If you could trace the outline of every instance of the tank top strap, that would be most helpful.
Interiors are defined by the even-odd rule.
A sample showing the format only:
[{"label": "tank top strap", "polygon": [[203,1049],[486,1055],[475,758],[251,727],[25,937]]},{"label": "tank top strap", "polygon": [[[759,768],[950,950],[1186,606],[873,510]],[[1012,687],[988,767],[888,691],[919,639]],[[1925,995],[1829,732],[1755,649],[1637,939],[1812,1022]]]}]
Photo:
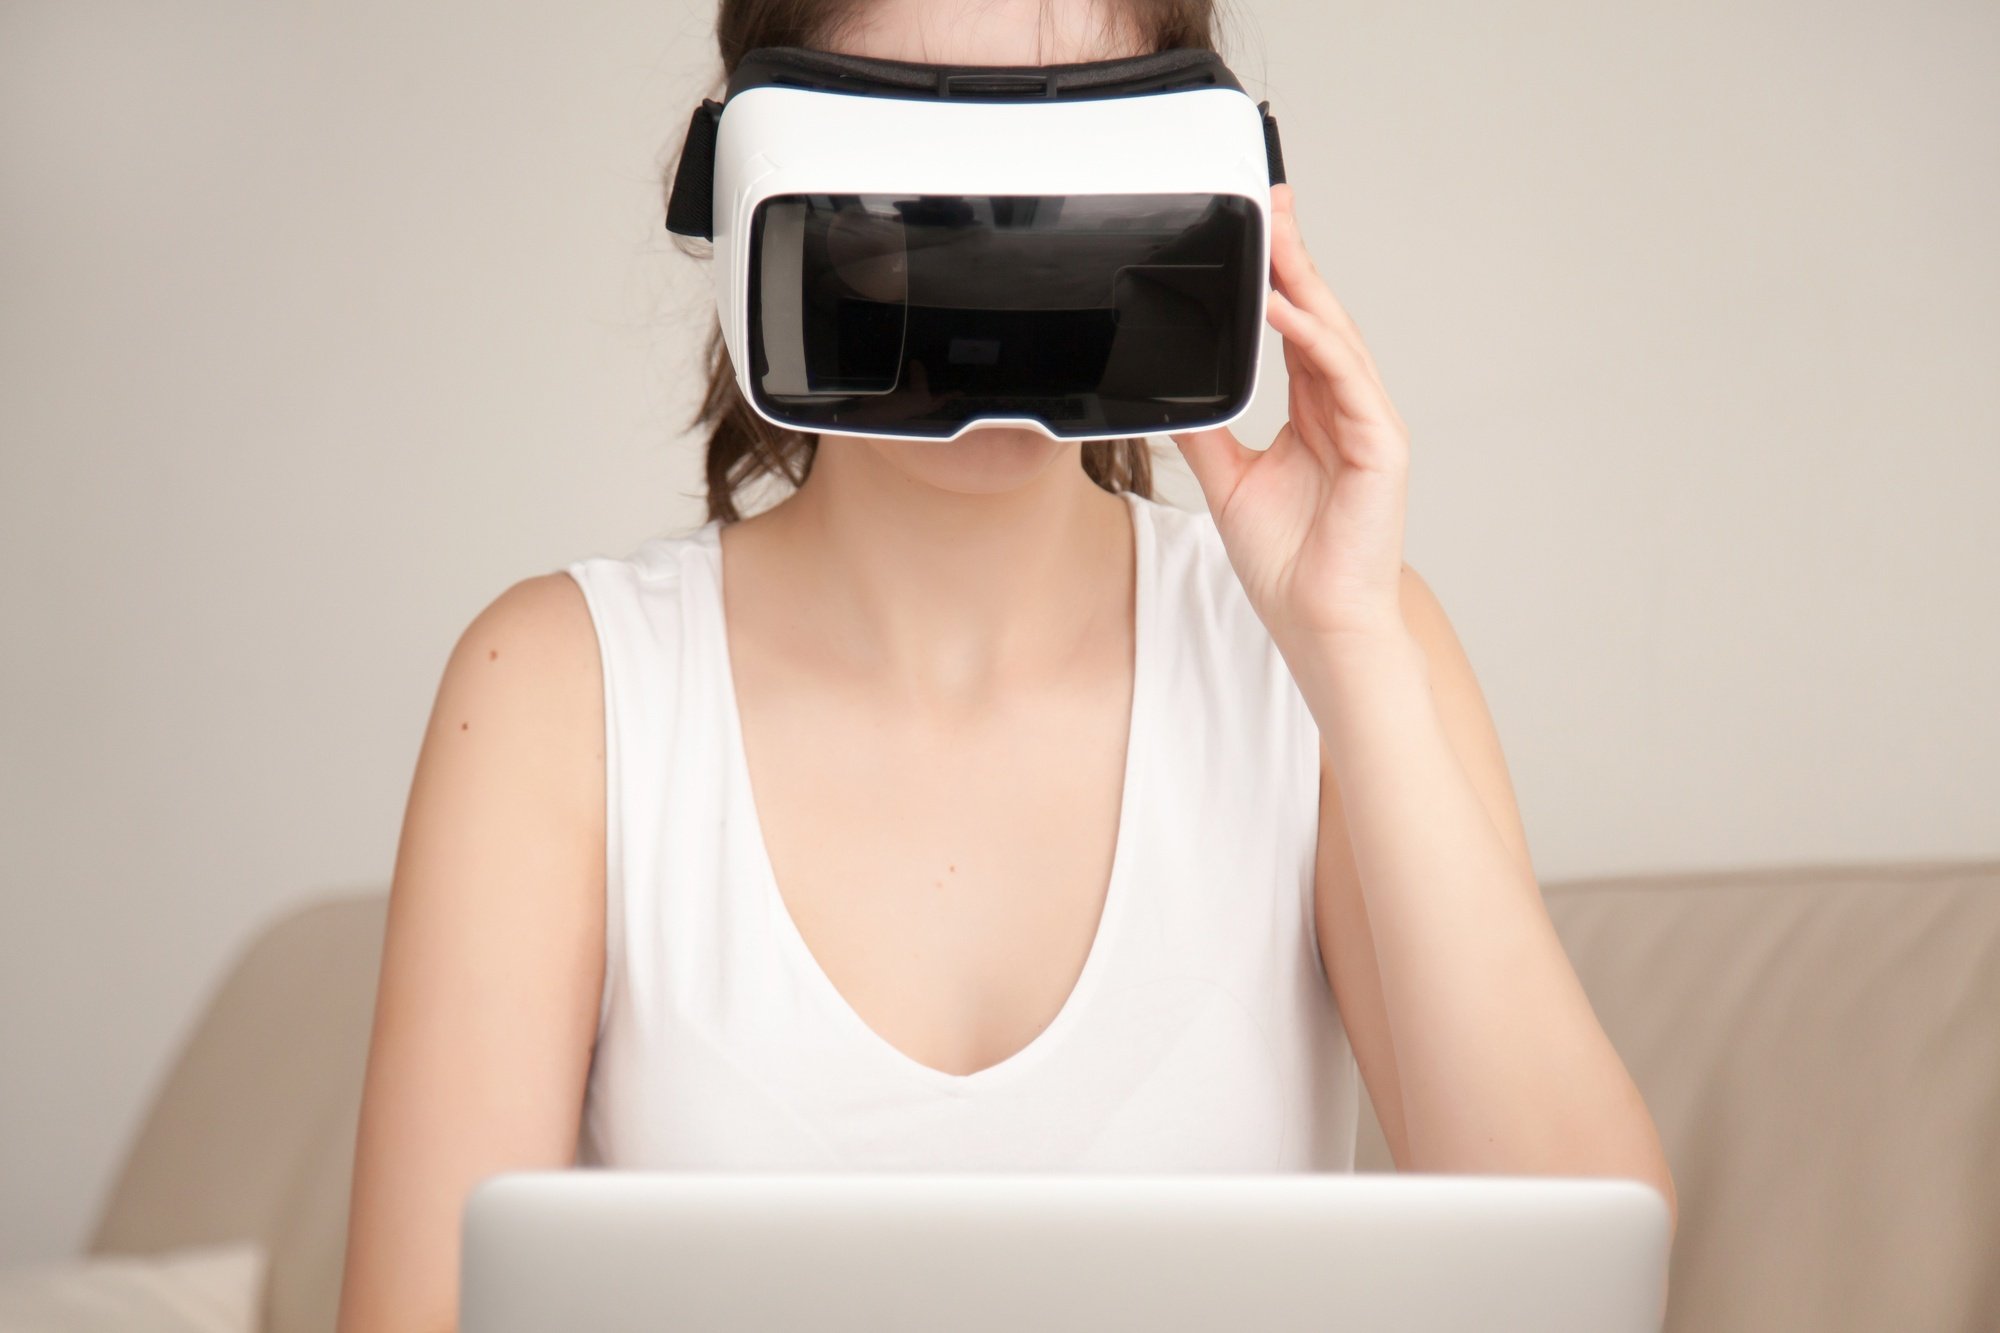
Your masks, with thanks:
[{"label": "tank top strap", "polygon": [[[606,953],[598,1036],[626,988],[651,984],[627,967],[630,940],[654,938],[665,926],[662,895],[668,888],[660,841],[650,830],[667,811],[696,828],[721,816],[722,753],[714,705],[720,686],[714,668],[721,645],[713,642],[704,598],[708,584],[705,547],[716,525],[713,521],[689,532],[653,536],[624,556],[591,555],[563,566],[583,591],[598,640],[604,701],[606,802]],[[676,848],[673,854],[700,857],[701,848]]]}]

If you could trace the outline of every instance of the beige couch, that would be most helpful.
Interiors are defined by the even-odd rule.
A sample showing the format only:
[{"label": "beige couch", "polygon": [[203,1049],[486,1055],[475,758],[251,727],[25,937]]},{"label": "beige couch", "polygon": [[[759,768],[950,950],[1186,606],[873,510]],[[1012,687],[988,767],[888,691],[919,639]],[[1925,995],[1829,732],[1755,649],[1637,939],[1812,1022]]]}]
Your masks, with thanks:
[{"label": "beige couch", "polygon": [[[1824,867],[1551,883],[1545,897],[1599,1015],[1654,1110],[1675,1172],[1681,1209],[1667,1327],[1691,1332],[2000,1331],[2000,863]],[[92,1252],[139,1253],[248,1238],[270,1247],[264,1314],[269,1333],[329,1330],[337,1290],[351,1154],[385,900],[374,895],[323,902],[282,919],[250,947],[215,996],[154,1104],[104,1211]],[[1379,1132],[1365,1108],[1360,1169],[1390,1169]]]}]

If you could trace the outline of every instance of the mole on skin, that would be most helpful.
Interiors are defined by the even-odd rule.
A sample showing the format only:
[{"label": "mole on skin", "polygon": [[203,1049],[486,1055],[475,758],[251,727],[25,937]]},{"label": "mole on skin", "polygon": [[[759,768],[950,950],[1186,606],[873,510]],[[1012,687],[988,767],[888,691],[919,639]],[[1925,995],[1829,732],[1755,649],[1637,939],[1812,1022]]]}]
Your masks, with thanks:
[{"label": "mole on skin", "polygon": [[[498,653],[496,649],[489,649],[489,661],[497,660]],[[469,722],[461,722],[461,731],[469,730]]]}]

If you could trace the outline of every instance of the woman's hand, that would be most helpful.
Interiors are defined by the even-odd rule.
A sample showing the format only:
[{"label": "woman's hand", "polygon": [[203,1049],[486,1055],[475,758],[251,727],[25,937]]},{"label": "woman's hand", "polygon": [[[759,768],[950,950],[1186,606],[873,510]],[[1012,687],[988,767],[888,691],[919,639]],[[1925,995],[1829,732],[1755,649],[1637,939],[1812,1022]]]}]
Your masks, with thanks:
[{"label": "woman's hand", "polygon": [[1350,638],[1403,633],[1399,602],[1409,445],[1407,430],[1384,388],[1359,331],[1335,297],[1304,248],[1289,183],[1272,185],[1272,285],[1266,318],[1281,333],[1288,378],[1288,419],[1269,448],[1260,452],[1244,446],[1226,426],[1173,435],[1204,493],[1232,565],[1279,648],[1314,651]]}]

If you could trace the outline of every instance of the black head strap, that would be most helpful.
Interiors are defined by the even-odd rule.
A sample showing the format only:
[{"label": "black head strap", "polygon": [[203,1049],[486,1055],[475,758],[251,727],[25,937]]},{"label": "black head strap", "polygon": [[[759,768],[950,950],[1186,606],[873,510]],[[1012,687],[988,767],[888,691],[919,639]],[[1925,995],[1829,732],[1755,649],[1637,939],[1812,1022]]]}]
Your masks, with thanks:
[{"label": "black head strap", "polygon": [[[704,98],[691,117],[668,203],[665,227],[674,233],[713,240],[714,149],[720,117],[728,98],[750,87],[774,85],[927,100],[1037,101],[1098,99],[1192,87],[1242,87],[1216,52],[1197,48],[1174,48],[1139,56],[1044,66],[961,66],[869,58],[794,46],[772,46],[747,51],[730,77],[723,101]],[[1271,184],[1285,181],[1277,123],[1266,102],[1258,102]]]},{"label": "black head strap", "polygon": [[717,128],[724,103],[704,98],[693,114],[687,131],[668,202],[665,225],[670,232],[713,240],[713,210],[714,162]]}]

